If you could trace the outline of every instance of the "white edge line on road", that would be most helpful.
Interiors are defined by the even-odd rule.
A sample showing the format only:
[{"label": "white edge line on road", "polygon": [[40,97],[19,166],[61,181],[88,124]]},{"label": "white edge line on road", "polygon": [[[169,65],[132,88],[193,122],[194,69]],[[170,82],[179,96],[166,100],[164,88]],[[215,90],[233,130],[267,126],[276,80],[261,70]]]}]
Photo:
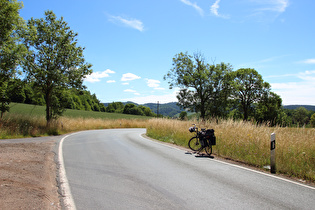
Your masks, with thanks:
[{"label": "white edge line on road", "polygon": [[220,163],[235,167],[249,171],[263,175],[277,179],[294,184],[304,187],[314,190],[315,190],[315,188],[311,186],[294,181],[290,180],[285,178],[279,177],[275,175],[270,174],[255,170],[251,169],[241,166],[229,163],[223,161],[217,160],[212,159],[213,161],[220,162]]},{"label": "white edge line on road", "polygon": [[[231,166],[239,168],[245,170],[249,171],[263,175],[277,179],[294,184],[304,187],[314,190],[315,190],[315,188],[311,186],[294,181],[280,177],[278,177],[278,176],[266,173],[251,169],[245,167],[230,163],[218,160],[212,159],[210,160],[214,161]],[[141,133],[140,136],[141,137],[145,139],[149,140],[158,144],[171,148],[182,151],[188,151],[183,149],[182,149],[170,146],[171,145],[163,144],[162,142],[158,142],[158,140],[153,141],[148,138],[143,137]]]},{"label": "white edge line on road", "polygon": [[67,135],[60,140],[58,151],[58,159],[60,166],[59,171],[60,185],[61,195],[62,195],[65,208],[71,210],[76,210],[76,208],[71,192],[68,180],[66,174],[64,163],[63,154],[62,150],[63,142],[66,138],[74,134],[76,133],[73,133],[73,134]]}]

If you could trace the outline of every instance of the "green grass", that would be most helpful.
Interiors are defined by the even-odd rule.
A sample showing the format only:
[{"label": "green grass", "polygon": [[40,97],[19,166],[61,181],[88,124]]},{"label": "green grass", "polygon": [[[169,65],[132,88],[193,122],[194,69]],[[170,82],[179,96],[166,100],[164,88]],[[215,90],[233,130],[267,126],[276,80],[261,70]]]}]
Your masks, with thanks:
[{"label": "green grass", "polygon": [[31,137],[52,135],[56,135],[83,130],[117,128],[145,128],[147,121],[152,117],[114,113],[96,112],[90,111],[72,110],[68,109],[65,111],[63,116],[53,121],[48,127],[45,118],[45,107],[18,103],[12,103],[10,106],[10,112],[6,113],[0,123],[0,139]]},{"label": "green grass", "polygon": [[[102,119],[150,119],[151,117],[136,115],[131,115],[116,113],[99,112],[91,111],[87,111],[77,110],[67,109],[63,114],[64,117],[77,118],[82,118],[87,119],[85,118]],[[10,112],[4,114],[7,115],[18,114],[32,116],[32,117],[39,116],[45,116],[45,106],[31,105],[27,104],[15,103],[11,103],[10,106]]]}]

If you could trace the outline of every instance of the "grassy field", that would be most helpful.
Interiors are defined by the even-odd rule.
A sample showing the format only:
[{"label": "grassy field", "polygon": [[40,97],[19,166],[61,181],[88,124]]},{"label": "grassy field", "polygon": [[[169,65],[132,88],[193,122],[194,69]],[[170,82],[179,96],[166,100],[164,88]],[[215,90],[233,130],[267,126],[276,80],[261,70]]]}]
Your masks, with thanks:
[{"label": "grassy field", "polygon": [[[67,109],[63,114],[64,117],[77,118],[83,118],[104,119],[149,119],[149,117],[137,115],[130,115],[115,113],[100,112],[88,111],[77,110]],[[16,114],[27,115],[32,117],[41,116],[45,116],[45,106],[40,106],[24,104],[16,103],[12,103],[10,106],[10,112],[5,114],[8,115]]]},{"label": "grassy field", "polygon": [[33,137],[40,136],[55,135],[67,133],[82,130],[97,129],[120,128],[142,127],[145,128],[146,122],[151,118],[144,116],[130,115],[115,113],[98,112],[74,110],[66,110],[63,116],[53,122],[49,128],[46,126],[45,113],[45,107],[25,104],[12,103],[11,106],[10,112],[5,114],[0,124],[0,139],[13,138]]},{"label": "grassy field", "polygon": [[[213,153],[218,156],[230,159],[264,169],[266,166],[270,165],[270,134],[276,133],[276,164],[277,172],[291,176],[315,182],[315,128],[293,128],[269,127],[265,125],[257,126],[249,122],[226,120],[222,120],[217,123],[209,121],[204,123],[199,124],[199,127],[206,128],[211,128],[215,130],[215,134],[217,138],[217,145],[213,147]],[[192,123],[199,123],[191,121],[179,121],[163,119],[150,119],[147,128],[147,135],[153,138],[183,146],[187,146],[189,139],[195,134],[190,134],[188,130]]]},{"label": "grassy field", "polygon": [[[257,126],[249,122],[227,120],[217,121],[209,121],[199,124],[198,127],[207,128],[214,128],[217,139],[217,145],[213,147],[213,153],[218,156],[230,159],[254,166],[262,169],[270,164],[270,137],[271,133],[276,133],[276,162],[277,172],[309,181],[315,182],[315,128],[302,128],[270,127],[266,125]],[[45,112],[45,108],[40,106],[27,105],[23,104],[12,104],[10,113],[6,113],[4,118],[0,123],[0,138],[13,138],[62,134],[82,130],[97,129],[120,128],[147,128],[147,135],[155,139],[187,147],[188,141],[193,135],[188,130],[192,123],[199,123],[196,121],[182,121],[167,119],[158,119],[146,117],[111,113],[91,112],[72,110],[67,110],[62,118],[56,121],[48,128],[46,127]]]}]

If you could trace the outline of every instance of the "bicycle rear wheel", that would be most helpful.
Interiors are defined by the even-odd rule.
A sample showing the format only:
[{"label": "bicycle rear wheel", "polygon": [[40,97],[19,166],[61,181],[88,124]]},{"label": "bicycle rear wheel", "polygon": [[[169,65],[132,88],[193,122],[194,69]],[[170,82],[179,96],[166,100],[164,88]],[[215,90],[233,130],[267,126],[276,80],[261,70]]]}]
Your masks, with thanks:
[{"label": "bicycle rear wheel", "polygon": [[212,144],[209,143],[208,146],[205,147],[205,152],[210,156],[212,153]]},{"label": "bicycle rear wheel", "polygon": [[194,151],[198,151],[200,150],[202,146],[198,137],[194,136],[196,137],[193,137],[189,140],[188,145],[190,149]]}]

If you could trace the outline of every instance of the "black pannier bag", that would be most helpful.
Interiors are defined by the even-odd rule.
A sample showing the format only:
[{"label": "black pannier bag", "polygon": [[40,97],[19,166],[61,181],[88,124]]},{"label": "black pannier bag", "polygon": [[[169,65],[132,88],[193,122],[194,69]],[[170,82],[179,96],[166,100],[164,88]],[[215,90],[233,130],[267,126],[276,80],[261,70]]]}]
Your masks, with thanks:
[{"label": "black pannier bag", "polygon": [[200,139],[200,143],[202,147],[205,147],[206,145],[205,146],[206,142],[204,139]]},{"label": "black pannier bag", "polygon": [[214,134],[214,130],[212,129],[207,129],[205,133],[205,137],[209,142],[210,140],[211,145],[216,145],[216,138]]},{"label": "black pannier bag", "polygon": [[203,147],[204,147],[208,146],[208,142],[204,132],[200,132],[200,142],[202,146]]}]

